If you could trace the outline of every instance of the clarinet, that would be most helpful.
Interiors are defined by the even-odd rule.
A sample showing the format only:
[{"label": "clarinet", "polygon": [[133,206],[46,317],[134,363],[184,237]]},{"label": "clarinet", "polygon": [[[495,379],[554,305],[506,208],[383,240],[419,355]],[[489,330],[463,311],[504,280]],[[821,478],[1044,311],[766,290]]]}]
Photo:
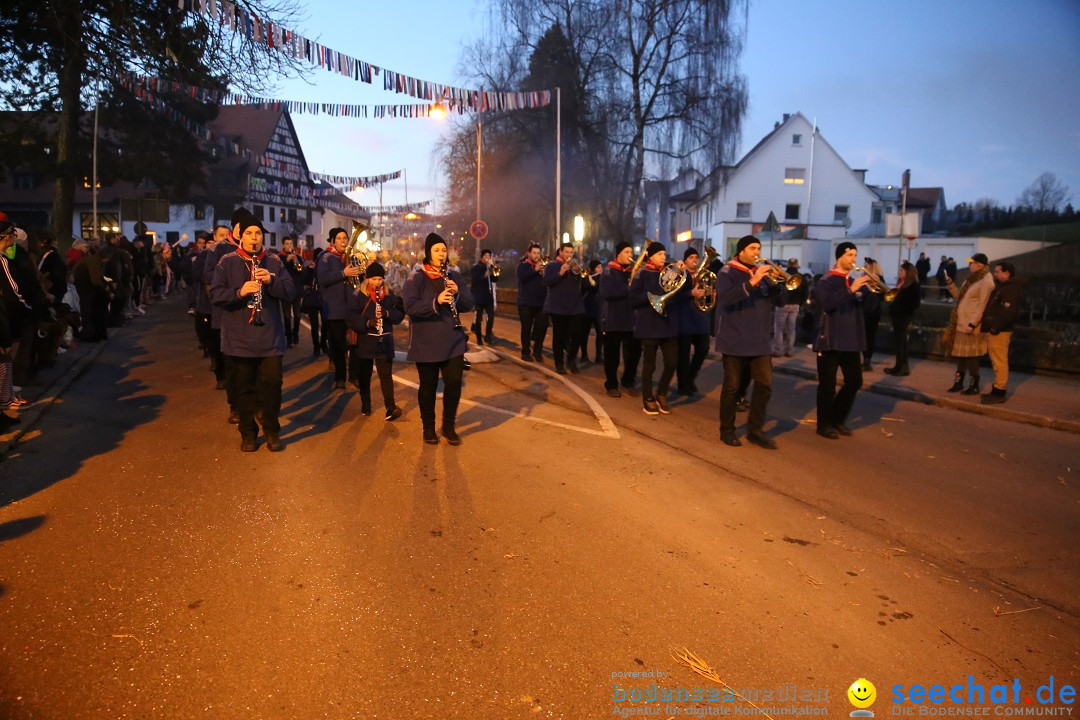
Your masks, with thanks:
[{"label": "clarinet", "polygon": [[383,319],[381,309],[381,300],[386,297],[384,288],[380,287],[376,292],[375,301],[376,299],[376,334],[382,337],[384,330]]},{"label": "clarinet", "polygon": [[[455,329],[463,329],[456,303],[456,296],[452,296],[449,306],[450,311],[454,321],[454,325]],[[450,266],[447,258],[443,263],[441,268],[441,272],[444,282],[444,290],[446,289],[449,278],[449,270]]]},{"label": "clarinet", "polygon": [[[252,295],[248,302],[248,306],[252,311],[251,317],[249,323],[255,326],[263,326],[264,322],[262,317],[263,305],[262,291],[260,282],[260,289]],[[256,261],[252,258],[251,265],[251,280],[256,281],[255,272],[257,265]]]}]

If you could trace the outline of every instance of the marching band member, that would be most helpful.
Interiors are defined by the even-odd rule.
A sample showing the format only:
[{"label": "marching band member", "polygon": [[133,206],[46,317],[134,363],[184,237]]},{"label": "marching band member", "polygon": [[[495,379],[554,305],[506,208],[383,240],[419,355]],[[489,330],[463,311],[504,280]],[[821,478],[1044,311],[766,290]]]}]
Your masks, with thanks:
[{"label": "marching band member", "polygon": [[[857,248],[852,242],[841,242],[835,250],[836,264],[817,284],[814,295],[820,317],[813,349],[817,356],[818,385],[817,396],[817,434],[830,439],[852,435],[845,423],[862,382],[862,367],[860,355],[866,348],[864,311],[877,305],[879,299],[866,288],[870,281],[865,274],[853,281],[848,277],[857,260]],[[839,392],[835,391],[838,367],[843,373],[843,384]]]},{"label": "marching band member", "polygon": [[295,292],[291,276],[285,270],[276,254],[267,254],[263,247],[263,228],[255,217],[249,214],[238,222],[240,245],[236,251],[223,257],[215,270],[210,295],[215,306],[222,309],[222,350],[230,358],[229,369],[236,394],[242,452],[253,452],[257,449],[258,421],[262,426],[268,450],[281,451],[279,418],[282,382],[282,358],[285,352],[285,331],[280,303],[293,301]]},{"label": "marching band member", "polygon": [[554,262],[548,263],[544,271],[543,282],[547,289],[544,311],[551,320],[554,363],[557,374],[566,374],[567,368],[575,374],[579,372],[576,362],[581,324],[584,317],[584,304],[581,292],[581,278],[576,266],[570,262],[575,251],[572,243],[563,243]]},{"label": "marching band member", "polygon": [[522,360],[543,363],[542,350],[543,343],[548,327],[548,318],[543,309],[546,296],[546,287],[543,283],[543,272],[544,266],[541,260],[541,246],[533,242],[528,248],[526,255],[517,266],[518,292],[517,304],[521,328],[520,340]]},{"label": "marching band member", "polygon": [[[604,341],[605,388],[609,397],[620,398],[623,391],[632,397],[637,395],[634,385],[641,353],[640,341],[633,335],[634,317],[629,298],[629,282],[633,261],[633,249],[630,243],[623,241],[616,245],[614,258],[607,266],[600,280],[599,294],[603,300],[601,319]],[[621,392],[618,371],[621,351],[623,370]]]},{"label": "marching band member", "polygon": [[[483,346],[485,341],[490,345],[493,341],[493,328],[496,296],[495,285],[499,280],[491,272],[493,262],[491,249],[482,249],[479,261],[471,268],[471,288],[474,300],[475,314],[473,329],[478,345]],[[485,312],[487,315],[486,332],[482,332]]]},{"label": "marching band member", "polygon": [[705,290],[696,286],[695,273],[699,270],[700,254],[695,248],[689,247],[684,253],[684,265],[689,275],[682,289],[692,298],[678,304],[679,324],[677,371],[677,383],[678,393],[687,396],[699,393],[695,380],[709,352],[712,312],[703,312],[692,299],[705,297]]},{"label": "marching band member", "polygon": [[[296,288],[302,287],[304,270],[302,255],[296,250],[294,239],[290,236],[285,236],[282,241],[282,247],[279,256],[286,270],[290,275]],[[287,348],[299,344],[299,332],[301,316],[301,299],[299,296],[295,301],[283,304],[284,324],[286,332]]]},{"label": "marching band member", "polygon": [[461,393],[467,337],[460,321],[460,313],[469,311],[473,304],[472,296],[458,272],[448,268],[448,250],[445,240],[435,232],[426,237],[424,261],[421,271],[414,273],[405,284],[402,294],[404,309],[410,320],[410,341],[408,359],[416,364],[420,384],[418,395],[425,444],[439,444],[439,438],[435,428],[435,404],[438,381],[441,374],[444,385],[442,431],[450,445],[461,445],[461,440],[455,431],[456,413]]},{"label": "marching band member", "polygon": [[395,420],[403,413],[395,404],[392,370],[395,349],[392,329],[393,325],[400,324],[404,318],[404,307],[401,297],[391,291],[385,281],[385,271],[381,264],[373,263],[367,267],[365,279],[358,290],[350,295],[346,317],[349,328],[356,333],[356,346],[350,365],[350,379],[359,389],[363,415],[372,415],[370,384],[373,364],[377,371],[383,396],[387,422]]},{"label": "marching band member", "polygon": [[[634,309],[634,337],[640,340],[643,355],[642,384],[643,411],[649,415],[672,414],[665,398],[675,372],[677,359],[677,339],[679,332],[678,313],[672,309],[663,315],[655,311],[649,303],[648,294],[662,295],[666,294],[660,283],[660,275],[666,263],[666,252],[663,245],[657,242],[650,242],[646,249],[647,262],[636,275],[630,285],[629,292],[631,305]],[[653,378],[656,367],[656,356],[658,349],[662,355],[663,367],[654,395]]]},{"label": "marching band member", "polygon": [[228,422],[234,424],[238,422],[236,391],[232,383],[228,356],[223,352],[221,330],[222,308],[211,301],[209,293],[220,260],[237,249],[237,239],[239,235],[239,223],[241,219],[252,216],[245,208],[237,208],[231,217],[232,229],[220,225],[215,227],[212,247],[208,245],[202,261],[201,281],[205,289],[210,309],[210,337],[211,360],[217,382],[217,389],[225,389],[230,412]]},{"label": "marching band member", "polygon": [[735,422],[737,398],[743,380],[749,375],[753,381],[749,415],[747,440],[766,449],[776,449],[775,441],[766,435],[763,428],[768,400],[771,396],[772,366],[770,349],[774,307],[783,297],[784,287],[769,277],[773,269],[764,264],[754,267],[760,258],[761,244],[752,234],[738,240],[736,257],[726,264],[717,275],[716,289],[718,310],[721,314],[717,344],[723,354],[724,375],[720,408],[720,433],[723,444],[736,447],[742,445],[735,433]]},{"label": "marching band member", "polygon": [[349,242],[349,236],[345,229],[338,227],[330,229],[328,240],[330,247],[320,256],[316,269],[317,282],[321,290],[323,305],[323,333],[328,338],[329,353],[334,366],[335,389],[345,389],[346,371],[346,324],[345,319],[348,297],[352,289],[345,280],[358,277],[361,271],[359,267],[348,265],[344,255]]},{"label": "marching band member", "polygon": [[595,329],[596,337],[594,356],[594,363],[603,364],[603,335],[600,320],[600,307],[599,282],[604,265],[598,260],[592,258],[587,265],[587,273],[582,276],[581,285],[585,314],[581,326],[580,349],[580,356],[583,361],[589,362],[588,351],[588,342],[591,331]]}]

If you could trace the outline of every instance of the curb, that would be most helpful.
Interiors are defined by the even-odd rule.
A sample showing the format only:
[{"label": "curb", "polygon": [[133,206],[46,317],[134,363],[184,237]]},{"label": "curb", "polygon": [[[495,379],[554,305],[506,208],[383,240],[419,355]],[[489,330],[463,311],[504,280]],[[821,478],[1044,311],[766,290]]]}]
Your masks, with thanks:
[{"label": "curb", "polygon": [[78,357],[46,386],[40,389],[40,393],[26,411],[18,413],[21,423],[12,435],[0,442],[0,463],[16,447],[25,435],[34,429],[40,419],[74,382],[81,377],[117,334],[123,332],[125,328],[111,328],[110,339],[99,342]]},{"label": "curb", "polygon": [[[951,398],[932,395],[910,387],[874,382],[863,385],[862,390],[903,400],[938,406],[1004,420],[1080,434],[1080,422],[1012,410],[996,405],[988,405],[957,400]],[[780,365],[773,365],[773,372],[817,381],[817,373],[810,369]]]}]

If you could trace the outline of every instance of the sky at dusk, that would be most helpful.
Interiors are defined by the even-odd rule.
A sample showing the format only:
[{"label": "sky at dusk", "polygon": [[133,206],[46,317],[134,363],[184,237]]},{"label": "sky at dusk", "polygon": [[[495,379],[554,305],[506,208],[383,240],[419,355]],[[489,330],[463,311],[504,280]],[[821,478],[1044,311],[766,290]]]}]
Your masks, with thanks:
[{"label": "sky at dusk", "polygon": [[[740,156],[756,144],[785,113],[802,112],[853,168],[866,168],[869,184],[898,184],[904,168],[911,168],[913,186],[943,186],[948,206],[988,197],[1008,206],[1042,171],[1051,171],[1069,187],[1074,206],[1080,204],[1080,6],[1076,0],[947,0],[888,3],[871,0],[827,0],[811,3],[788,0],[754,0],[750,5],[741,68],[749,83],[749,111],[744,120]],[[459,72],[463,44],[486,32],[490,18],[485,0],[332,3],[327,0],[309,0],[301,34],[362,60],[426,80],[462,86]],[[447,123],[424,119],[359,119],[293,115],[304,152],[312,171],[343,175],[376,175],[404,168],[408,175],[408,199],[412,202],[437,197],[439,176],[431,151]],[[381,90],[381,79],[371,86],[315,69],[309,83],[293,80],[280,83],[275,95],[284,99],[322,102],[398,104],[417,100]],[[383,203],[404,203],[404,182],[387,183]],[[363,204],[379,204],[376,192],[353,196]]]}]

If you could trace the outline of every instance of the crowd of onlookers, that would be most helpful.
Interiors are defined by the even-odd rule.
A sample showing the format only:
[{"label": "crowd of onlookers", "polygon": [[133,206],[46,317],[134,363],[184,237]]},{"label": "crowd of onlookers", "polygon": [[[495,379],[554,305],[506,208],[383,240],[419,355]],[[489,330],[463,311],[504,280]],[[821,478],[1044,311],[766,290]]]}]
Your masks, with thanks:
[{"label": "crowd of onlookers", "polygon": [[94,343],[107,339],[109,329],[121,326],[130,318],[144,313],[150,298],[164,298],[177,283],[183,248],[154,242],[152,235],[139,236],[132,240],[116,233],[91,241],[75,238],[65,254],[58,246],[56,238],[47,230],[23,231],[0,212],[0,433],[20,423],[16,411],[27,403],[21,388],[39,385],[38,372],[55,364],[58,356],[78,346],[80,342]]}]

